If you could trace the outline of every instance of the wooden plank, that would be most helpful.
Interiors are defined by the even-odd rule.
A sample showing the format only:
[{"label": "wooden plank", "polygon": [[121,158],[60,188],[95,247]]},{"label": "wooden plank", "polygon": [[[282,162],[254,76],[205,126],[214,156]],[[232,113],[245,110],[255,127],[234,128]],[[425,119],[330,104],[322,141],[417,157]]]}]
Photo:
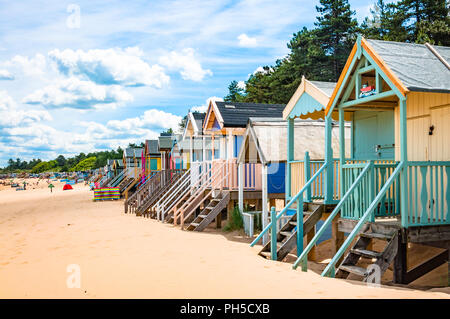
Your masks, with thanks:
[{"label": "wooden plank", "polygon": [[[424,262],[423,262],[407,272],[404,282],[397,282],[400,283],[408,284],[410,283],[426,274],[445,263],[449,261],[449,251],[445,250],[435,256]],[[396,281],[393,282],[397,283]]]}]

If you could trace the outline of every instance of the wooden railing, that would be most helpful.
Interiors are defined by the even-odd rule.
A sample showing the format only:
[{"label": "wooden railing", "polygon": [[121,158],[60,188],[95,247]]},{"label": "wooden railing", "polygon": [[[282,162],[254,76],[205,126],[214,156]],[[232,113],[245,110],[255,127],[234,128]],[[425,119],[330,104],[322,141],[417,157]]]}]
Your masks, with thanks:
[{"label": "wooden railing", "polygon": [[407,201],[408,205],[406,210],[407,214],[402,220],[404,227],[415,226],[438,225],[450,224],[450,162],[408,162],[407,171]]},{"label": "wooden railing", "polygon": [[[291,171],[291,194],[295,194],[299,192],[301,188],[303,188],[305,184],[320,168],[325,162],[324,160],[310,160],[308,155],[306,152],[304,160],[294,161],[290,161],[289,163]],[[306,200],[308,201],[320,199],[324,199],[325,197],[324,191],[326,170],[324,170],[310,186],[306,193]],[[340,164],[339,160],[333,160],[333,200],[340,200],[339,171]]]},{"label": "wooden railing", "polygon": [[[359,220],[370,204],[394,171],[397,164],[393,163],[374,164],[372,168],[368,173],[367,177],[357,186],[350,196],[348,201],[342,208],[341,217],[349,219]],[[392,217],[400,214],[400,210],[399,206],[400,200],[400,184],[398,180],[394,180],[390,188],[385,193],[381,199],[379,206],[374,209],[375,217]],[[342,180],[344,192],[347,192],[350,187],[358,177],[360,173],[366,166],[366,162],[343,164],[343,178]]]}]

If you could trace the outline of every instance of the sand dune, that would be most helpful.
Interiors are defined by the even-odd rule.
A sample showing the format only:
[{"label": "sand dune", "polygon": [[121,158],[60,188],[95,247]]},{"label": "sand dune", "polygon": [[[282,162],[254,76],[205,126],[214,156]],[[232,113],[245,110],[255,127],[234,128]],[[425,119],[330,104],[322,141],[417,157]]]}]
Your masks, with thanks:
[{"label": "sand dune", "polygon": [[[0,298],[326,298],[450,298],[448,287],[439,292],[394,288],[371,288],[356,282],[325,278],[313,271],[304,272],[291,270],[291,264],[265,260],[257,256],[259,247],[250,248],[247,240],[237,233],[227,234],[210,230],[204,233],[186,232],[156,221],[123,214],[123,201],[92,203],[92,194],[87,186],[77,184],[72,191],[62,191],[61,183],[53,183],[56,187],[51,194],[47,187],[18,191],[7,187],[0,191]],[[68,276],[67,265],[79,264],[81,272],[81,288],[68,288],[66,283]]]}]

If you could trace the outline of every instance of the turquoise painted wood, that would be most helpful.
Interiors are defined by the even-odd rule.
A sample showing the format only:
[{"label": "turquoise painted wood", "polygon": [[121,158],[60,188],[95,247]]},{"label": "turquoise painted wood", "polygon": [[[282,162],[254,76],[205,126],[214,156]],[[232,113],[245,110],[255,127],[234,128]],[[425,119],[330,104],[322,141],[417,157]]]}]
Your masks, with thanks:
[{"label": "turquoise painted wood", "polygon": [[300,256],[303,251],[303,198],[301,195],[297,200],[297,207],[296,211],[297,217],[296,215],[297,221],[297,256]]},{"label": "turquoise painted wood", "polygon": [[[294,202],[295,203],[300,197],[304,198],[303,197],[307,188],[322,174],[326,167],[325,163],[302,188],[295,196],[290,199],[290,200],[282,210],[276,215],[274,219],[271,219],[271,220],[270,224],[266,226],[253,242],[249,245],[252,247],[263,238],[263,237],[268,230],[272,228],[274,223],[276,224],[279,219],[286,214]],[[300,223],[299,223],[297,227],[298,227],[302,224]]]},{"label": "turquoise painted wood", "polygon": [[277,229],[276,214],[275,207],[272,207],[271,210],[271,222],[269,226],[271,227],[271,245],[270,243],[271,251],[271,259],[276,261],[277,259]]},{"label": "turquoise painted wood", "polygon": [[395,180],[397,179],[404,168],[406,166],[404,162],[401,162],[397,167],[394,172],[389,178],[375,198],[371,203],[362,216],[359,220],[357,224],[341,246],[330,262],[326,267],[320,276],[325,276],[334,277],[336,264],[341,258],[363,226],[370,218],[373,213],[373,210],[380,204],[381,200],[385,193],[385,192],[389,190]]},{"label": "turquoise painted wood", "polygon": [[290,118],[287,121],[287,163],[288,161],[287,170],[286,175],[287,173],[287,175],[285,187],[285,200],[286,202],[290,200],[292,191],[291,190],[291,166],[289,163],[294,160],[294,119]]},{"label": "turquoise painted wood", "polygon": [[325,163],[327,168],[324,174],[324,181],[323,185],[324,189],[324,204],[330,204],[334,202],[334,174],[332,142],[332,127],[331,118],[325,118]]},{"label": "turquoise painted wood", "polygon": [[[309,153],[307,150],[305,153],[304,166],[305,174],[304,172],[305,179],[305,183],[306,183],[310,180],[311,176],[311,169],[310,164],[311,166],[310,160]],[[307,202],[311,202],[311,187],[309,186],[306,190],[306,200]]]},{"label": "turquoise painted wood", "polygon": [[293,269],[297,268],[300,263],[303,271],[307,271],[307,258],[308,254],[315,245],[319,239],[330,225],[332,221],[341,210],[350,198],[351,195],[358,186],[366,176],[368,172],[373,165],[373,162],[368,162],[357,178],[350,187],[349,189],[344,195],[341,200],[330,214],[327,219],[316,233],[302,253],[298,258],[294,264]]},{"label": "turquoise painted wood", "polygon": [[450,162],[443,162],[408,162],[407,173],[407,181],[408,185],[407,198],[407,214],[404,218],[406,227],[417,226],[448,225],[450,224],[449,210],[450,206]]},{"label": "turquoise painted wood", "polygon": [[[353,149],[354,159],[359,160],[371,160],[394,159],[395,155],[394,142],[395,144],[395,133],[394,112],[392,111],[377,112],[369,111],[355,111],[354,113],[352,129],[354,138]],[[382,147],[377,147],[378,144]]]},{"label": "turquoise painted wood", "polygon": [[320,103],[309,94],[306,92],[304,92],[299,99],[289,114],[289,118],[293,118],[298,117],[312,113],[316,111],[321,111],[325,106]]}]

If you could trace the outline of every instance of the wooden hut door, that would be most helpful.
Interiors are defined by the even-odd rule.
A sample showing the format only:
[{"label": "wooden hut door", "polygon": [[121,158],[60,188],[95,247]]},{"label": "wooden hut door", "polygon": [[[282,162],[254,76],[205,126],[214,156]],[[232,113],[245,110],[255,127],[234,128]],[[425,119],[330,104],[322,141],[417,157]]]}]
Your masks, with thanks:
[{"label": "wooden hut door", "polygon": [[385,111],[381,112],[371,111],[356,111],[354,114],[353,130],[354,138],[353,148],[354,154],[354,159],[361,160],[394,159],[394,147],[395,139],[394,116],[393,111]]}]

